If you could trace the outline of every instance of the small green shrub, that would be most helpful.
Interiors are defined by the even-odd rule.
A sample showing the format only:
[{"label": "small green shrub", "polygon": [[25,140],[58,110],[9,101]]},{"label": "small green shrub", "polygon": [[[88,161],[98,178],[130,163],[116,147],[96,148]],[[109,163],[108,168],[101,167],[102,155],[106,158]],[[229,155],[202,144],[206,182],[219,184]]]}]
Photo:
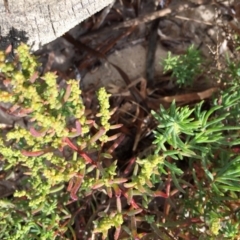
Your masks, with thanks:
[{"label": "small green shrub", "polygon": [[[108,121],[110,117],[108,98],[109,96],[104,89],[99,89],[98,96],[100,108],[99,117],[99,125],[93,125],[99,130],[92,137],[89,132],[90,126],[85,116],[85,108],[80,97],[81,92],[77,81],[71,79],[66,83],[65,90],[57,85],[57,76],[53,73],[48,72],[41,78],[36,70],[38,65],[36,59],[30,54],[27,45],[20,45],[17,50],[16,58],[11,62],[6,61],[7,53],[0,52],[0,70],[5,76],[4,84],[7,90],[0,90],[0,98],[2,102],[12,103],[8,113],[26,118],[27,124],[25,128],[17,125],[9,130],[1,129],[0,144],[0,155],[4,170],[9,174],[19,171],[24,175],[18,183],[18,188],[11,199],[2,200],[1,208],[0,239],[54,239],[59,236],[63,236],[67,229],[63,224],[63,219],[68,218],[70,214],[65,206],[69,200],[69,193],[65,190],[65,184],[69,182],[74,186],[69,190],[72,199],[77,199],[77,191],[84,176],[85,172],[91,172],[96,166],[83,150],[89,151],[96,149],[96,141],[100,144],[109,141],[106,133],[110,128]],[[82,188],[82,192],[91,190],[91,179],[86,179]]]},{"label": "small green shrub", "polygon": [[185,87],[192,86],[193,82],[194,79],[203,71],[203,67],[202,65],[203,61],[200,54],[200,51],[193,47],[193,45],[188,48],[186,53],[182,55],[176,56],[172,56],[170,51],[169,53],[168,51],[168,57],[163,61],[164,71],[165,73],[169,71],[171,71],[172,72],[171,77],[176,80],[176,84],[180,87]]}]

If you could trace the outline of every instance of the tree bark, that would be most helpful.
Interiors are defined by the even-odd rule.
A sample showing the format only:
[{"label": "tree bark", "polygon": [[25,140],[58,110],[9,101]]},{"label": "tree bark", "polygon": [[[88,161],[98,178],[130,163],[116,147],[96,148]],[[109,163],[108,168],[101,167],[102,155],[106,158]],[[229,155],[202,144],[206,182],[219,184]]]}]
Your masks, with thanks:
[{"label": "tree bark", "polygon": [[82,21],[94,14],[113,2],[113,0],[17,0],[0,0],[0,48],[2,49],[11,43],[14,46],[20,42],[25,42],[31,46],[32,46],[32,50],[36,50],[43,45],[52,41],[74,27]]}]

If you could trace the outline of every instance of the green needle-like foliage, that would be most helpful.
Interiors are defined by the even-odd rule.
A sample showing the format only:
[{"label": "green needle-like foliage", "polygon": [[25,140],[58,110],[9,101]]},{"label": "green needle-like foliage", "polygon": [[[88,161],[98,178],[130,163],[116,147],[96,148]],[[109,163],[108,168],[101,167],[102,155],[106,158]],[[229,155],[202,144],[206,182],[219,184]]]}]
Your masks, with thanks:
[{"label": "green needle-like foliage", "polygon": [[[229,95],[229,88],[221,95],[221,105],[217,99],[209,110],[203,110],[203,102],[197,104],[191,109],[187,106],[181,107],[177,107],[174,101],[169,109],[164,109],[161,105],[159,113],[153,111],[152,114],[159,123],[156,130],[154,131],[156,148],[155,154],[158,153],[166,157],[164,164],[166,169],[170,169],[172,180],[179,192],[183,193],[184,199],[177,202],[182,208],[182,215],[179,217],[183,219],[186,214],[191,218],[201,218],[201,223],[198,230],[197,225],[192,225],[193,234],[199,234],[200,228],[203,227],[207,230],[201,234],[206,237],[222,236],[222,238],[232,235],[236,236],[236,229],[239,229],[239,224],[236,220],[237,212],[233,213],[226,204],[236,201],[239,197],[240,189],[239,185],[240,181],[240,158],[234,149],[239,147],[239,133],[240,127],[238,123],[239,119],[232,120],[236,113],[235,109],[239,104],[239,92]],[[197,189],[193,190],[184,190],[182,186],[186,184],[184,177],[184,173],[175,163],[176,160],[181,160],[188,164],[188,169],[191,169],[192,179]],[[230,217],[233,226],[230,231],[228,223]]]}]

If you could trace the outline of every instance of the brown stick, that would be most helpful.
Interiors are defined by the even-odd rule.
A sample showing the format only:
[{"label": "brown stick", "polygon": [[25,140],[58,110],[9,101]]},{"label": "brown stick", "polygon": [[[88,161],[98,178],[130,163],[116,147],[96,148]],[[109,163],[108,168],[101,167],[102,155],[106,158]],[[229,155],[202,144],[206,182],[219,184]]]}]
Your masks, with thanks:
[{"label": "brown stick", "polygon": [[165,8],[167,9],[160,10],[153,13],[150,13],[140,17],[126,21],[115,26],[114,25],[112,29],[117,29],[125,27],[129,27],[134,25],[138,25],[143,23],[147,23],[152,21],[158,18],[163,17],[171,13],[172,12],[170,8]]},{"label": "brown stick", "polygon": [[99,34],[100,31],[101,33],[102,34],[111,31],[121,29],[119,28],[123,28],[140,25],[141,24],[150,22],[158,18],[166,16],[172,12],[173,11],[169,8],[165,8],[167,9],[160,10],[153,13],[149,13],[134,19],[132,19],[116,24],[114,24],[110,27],[108,26],[105,28],[94,31],[91,31],[91,33],[87,33],[83,35],[78,38],[79,40],[83,41],[84,38],[92,37]]}]

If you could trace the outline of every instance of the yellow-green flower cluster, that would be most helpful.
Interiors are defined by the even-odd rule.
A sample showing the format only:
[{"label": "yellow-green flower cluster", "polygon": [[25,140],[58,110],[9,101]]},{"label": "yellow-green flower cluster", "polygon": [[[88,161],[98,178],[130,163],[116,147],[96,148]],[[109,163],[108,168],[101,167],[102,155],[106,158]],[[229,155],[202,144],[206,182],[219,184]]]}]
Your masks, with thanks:
[{"label": "yellow-green flower cluster", "polygon": [[31,190],[30,188],[27,192],[26,190],[16,191],[14,194],[15,197],[22,197],[24,196],[28,198],[29,199],[29,203],[28,203],[30,208],[35,209],[39,208],[40,204],[41,206],[43,202],[46,201],[48,195],[50,194],[51,190],[51,183],[50,183],[47,181],[42,182],[42,176],[39,175],[39,173],[35,173],[31,175]]},{"label": "yellow-green flower cluster", "polygon": [[98,92],[98,97],[100,108],[101,120],[101,124],[105,129],[107,132],[110,128],[110,126],[109,121],[111,116],[110,113],[109,109],[110,107],[109,100],[110,94],[107,94],[105,88],[100,88]]},{"label": "yellow-green flower cluster", "polygon": [[6,58],[6,56],[4,52],[2,51],[0,51],[0,63],[4,63],[4,62]]},{"label": "yellow-green flower cluster", "polygon": [[116,174],[117,164],[116,166],[117,162],[118,161],[114,161],[109,167],[104,169],[103,179],[109,180],[107,179],[113,179],[113,178],[117,173]]},{"label": "yellow-green flower cluster", "polygon": [[[25,158],[25,156],[22,156],[21,152],[19,150],[15,149],[14,150],[12,146],[6,146],[2,138],[0,136],[0,155],[3,156],[3,160],[7,160],[8,164],[8,168],[16,165],[19,164],[19,159],[24,160]],[[0,135],[2,134],[0,131]]]},{"label": "yellow-green flower cluster", "polygon": [[83,102],[80,96],[81,94],[81,90],[79,88],[78,82],[75,80],[69,80],[67,84],[70,85],[71,85],[71,92],[69,98],[68,97],[67,102],[71,103],[74,107],[73,109],[74,111],[74,116],[78,119],[80,119],[84,114],[85,108],[83,104]]},{"label": "yellow-green flower cluster", "polygon": [[21,61],[21,66],[24,71],[28,73],[27,76],[28,77],[32,76],[35,71],[36,68],[38,64],[37,65],[36,57],[30,54],[28,45],[22,44],[17,48],[17,52],[19,59],[20,63]]},{"label": "yellow-green flower cluster", "polygon": [[135,178],[135,182],[136,181],[142,186],[144,186],[148,180],[149,180],[154,171],[157,167],[158,164],[163,164],[163,157],[158,155],[149,155],[148,158],[144,159],[139,159],[136,161],[141,167],[141,171],[139,175]]},{"label": "yellow-green flower cluster", "polygon": [[56,156],[53,152],[49,152],[45,154],[44,153],[44,158],[48,161],[55,165],[58,165],[62,167],[66,167],[65,166],[67,163],[64,158],[60,156]]},{"label": "yellow-green flower cluster", "polygon": [[87,178],[89,179],[84,179],[82,183],[81,189],[86,190],[91,189],[93,185],[96,180],[95,178]]},{"label": "yellow-green flower cluster", "polygon": [[[23,97],[28,100],[32,101],[34,103],[38,103],[42,104],[42,100],[37,92],[37,90],[35,86],[31,85],[25,88],[19,89],[18,88],[18,92],[24,93]],[[40,109],[38,108],[33,108],[33,106],[31,106],[33,110],[37,111],[38,110]],[[40,105],[36,106],[39,107],[39,106]],[[23,91],[20,91],[21,90]]]},{"label": "yellow-green flower cluster", "polygon": [[9,74],[10,73],[14,71],[14,65],[11,63],[5,63],[1,62],[0,65],[1,72],[6,73],[8,76]]},{"label": "yellow-green flower cluster", "polygon": [[214,218],[210,220],[210,224],[209,229],[212,235],[217,236],[219,233],[220,228],[221,230],[221,223],[220,219],[216,218]]},{"label": "yellow-green flower cluster", "polygon": [[[105,88],[100,88],[98,91],[98,98],[99,102],[100,110],[99,114],[101,118],[101,124],[104,128],[106,132],[110,129],[110,125],[109,121],[111,117],[110,110],[109,112],[110,107],[109,100],[110,94],[107,94]],[[104,134],[98,139],[102,142],[107,142],[108,140],[108,136]]]},{"label": "yellow-green flower cluster", "polygon": [[94,230],[95,233],[102,233],[104,238],[107,236],[108,230],[112,227],[118,228],[119,227],[123,224],[123,219],[122,214],[118,213],[112,213],[108,216],[106,216],[101,219],[98,223],[96,228]]},{"label": "yellow-green flower cluster", "polygon": [[12,94],[5,91],[1,91],[0,89],[0,96],[1,102],[3,102],[7,103],[7,102],[11,103],[15,101],[15,96]]},{"label": "yellow-green flower cluster", "polygon": [[12,149],[12,147],[10,147],[0,146],[0,154],[5,158],[3,159],[8,161],[8,167],[14,166],[18,164],[19,164],[19,158],[20,160],[22,155],[21,152],[18,150]]},{"label": "yellow-green flower cluster", "polygon": [[59,171],[59,169],[51,168],[46,168],[43,170],[43,174],[47,179],[53,186],[58,184],[61,183],[62,183],[69,180],[66,176],[62,171]]},{"label": "yellow-green flower cluster", "polygon": [[28,97],[28,95],[27,95],[25,90],[26,90],[23,86],[24,82],[26,81],[26,77],[24,76],[22,72],[18,71],[14,71],[16,72],[12,75],[12,79],[11,84],[12,84],[14,88],[14,92],[17,93],[21,93],[27,96]]},{"label": "yellow-green flower cluster", "polygon": [[18,142],[19,142],[21,138],[25,138],[24,139],[29,146],[35,146],[33,145],[37,144],[37,139],[32,136],[29,131],[23,128],[21,128],[17,127],[17,128],[13,130],[8,132],[7,135],[7,139],[8,141],[14,139]]},{"label": "yellow-green flower cluster", "polygon": [[77,173],[86,168],[86,164],[83,158],[79,157],[77,161],[72,161],[71,164],[70,163],[66,169],[65,168],[64,174],[70,178],[72,177],[73,173]]},{"label": "yellow-green flower cluster", "polygon": [[211,220],[210,226],[210,230],[212,234],[216,236],[217,235],[219,234],[219,230],[221,229],[221,223],[220,219],[215,218]]},{"label": "yellow-green flower cluster", "polygon": [[80,95],[81,93],[81,91],[79,87],[79,83],[75,80],[68,80],[67,84],[70,85],[71,85],[71,92],[69,97],[67,100],[68,103],[71,103],[72,107],[72,115],[76,117],[75,118],[79,120],[81,125],[81,130],[82,134],[88,133],[89,132],[89,128],[86,124],[85,109],[85,107],[82,100]]},{"label": "yellow-green flower cluster", "polygon": [[45,82],[47,85],[46,91],[43,92],[43,96],[46,101],[48,102],[50,109],[58,109],[62,107],[61,103],[58,98],[59,92],[56,82],[57,82],[56,78],[57,78],[56,74],[55,74],[51,72],[46,72],[43,78],[45,81]]}]

